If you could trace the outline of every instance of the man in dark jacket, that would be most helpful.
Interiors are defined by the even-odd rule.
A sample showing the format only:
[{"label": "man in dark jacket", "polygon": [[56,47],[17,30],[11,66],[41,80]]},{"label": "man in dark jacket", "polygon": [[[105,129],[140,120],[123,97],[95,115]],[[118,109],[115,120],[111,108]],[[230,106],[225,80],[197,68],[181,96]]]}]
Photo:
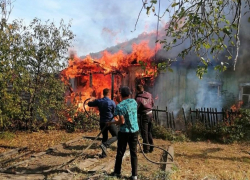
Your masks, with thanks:
[{"label": "man in dark jacket", "polygon": [[[113,119],[113,115],[116,106],[114,101],[110,99],[109,100],[110,90],[106,88],[106,89],[103,90],[103,98],[88,102],[88,106],[91,107],[98,107],[100,114],[100,127],[101,131],[105,126],[106,128],[104,130],[102,133],[102,143],[100,146],[102,149],[102,153],[101,158],[103,158],[107,156],[107,147],[108,147],[117,140],[118,130],[117,131],[117,126],[113,124],[113,125],[106,127],[106,125],[106,123],[112,120]],[[108,139],[108,131],[111,133],[112,137],[113,138]]]},{"label": "man in dark jacket", "polygon": [[143,145],[143,152],[145,153],[152,152],[153,150],[153,146],[149,146],[152,145],[153,145],[152,130],[152,120],[153,118],[152,109],[154,105],[154,102],[152,96],[149,92],[144,91],[144,87],[140,84],[138,85],[137,86],[137,94],[135,98],[136,101],[138,105],[138,113],[139,123],[142,139],[143,137],[143,143],[147,144],[151,144],[150,145]]}]

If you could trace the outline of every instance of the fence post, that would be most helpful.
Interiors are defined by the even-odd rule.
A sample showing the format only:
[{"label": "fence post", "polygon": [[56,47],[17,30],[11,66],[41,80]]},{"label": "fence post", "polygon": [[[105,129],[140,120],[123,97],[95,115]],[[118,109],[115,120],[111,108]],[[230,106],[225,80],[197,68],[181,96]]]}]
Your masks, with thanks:
[{"label": "fence post", "polygon": [[[157,121],[159,121],[158,114],[158,105],[156,108],[156,117]],[[161,126],[161,123],[160,124]]]},{"label": "fence post", "polygon": [[172,111],[172,116],[173,124],[173,128],[171,128],[175,130],[175,126],[174,115]]},{"label": "fence post", "polygon": [[193,126],[193,124],[192,111],[190,107],[190,119],[192,124]]},{"label": "fence post", "polygon": [[210,116],[209,108],[207,108],[207,112],[208,122],[209,127],[211,127]]},{"label": "fence post", "polygon": [[169,127],[169,123],[168,112],[167,105],[166,108],[166,125],[168,129]]},{"label": "fence post", "polygon": [[184,120],[185,124],[185,128],[187,128],[187,122],[185,114],[184,108],[182,108]]},{"label": "fence post", "polygon": [[218,124],[218,117],[217,108],[215,108],[216,121],[217,126]]},{"label": "fence post", "polygon": [[224,123],[225,121],[225,112],[223,108],[222,109],[222,119]]}]

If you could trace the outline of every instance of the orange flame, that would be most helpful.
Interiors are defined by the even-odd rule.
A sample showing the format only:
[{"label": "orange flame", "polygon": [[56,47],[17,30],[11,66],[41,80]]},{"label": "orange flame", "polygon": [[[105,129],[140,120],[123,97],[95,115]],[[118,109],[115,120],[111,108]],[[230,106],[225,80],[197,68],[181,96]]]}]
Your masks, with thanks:
[{"label": "orange flame", "polygon": [[[142,66],[144,70],[143,73],[135,72],[136,77],[142,78],[145,77],[154,78],[156,73],[154,68],[151,63],[154,56],[156,52],[160,49],[160,45],[158,43],[155,48],[150,48],[147,41],[142,41],[141,43],[132,45],[132,51],[129,55],[120,50],[113,54],[106,51],[102,52],[102,57],[98,59],[93,59],[90,55],[82,59],[72,54],[68,62],[68,67],[61,72],[62,80],[69,88],[66,94],[66,102],[76,104],[78,108],[78,111],[83,111],[84,102],[87,98],[91,97],[102,98],[102,89],[111,87],[111,73],[118,73],[123,75],[129,71],[129,67],[134,66]],[[117,90],[119,89],[119,76],[118,80],[114,82],[114,89]]]},{"label": "orange flame", "polygon": [[238,101],[236,104],[232,105],[230,109],[234,112],[235,112],[240,109],[243,104],[243,101]]}]

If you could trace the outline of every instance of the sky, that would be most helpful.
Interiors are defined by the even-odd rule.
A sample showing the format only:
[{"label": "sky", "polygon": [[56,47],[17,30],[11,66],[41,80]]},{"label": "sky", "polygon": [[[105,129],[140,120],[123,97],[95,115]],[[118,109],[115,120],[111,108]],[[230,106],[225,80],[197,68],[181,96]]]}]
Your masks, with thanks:
[{"label": "sky", "polygon": [[[142,0],[67,0],[15,0],[13,3],[13,8],[9,18],[9,21],[16,19],[23,19],[25,24],[29,24],[35,17],[44,21],[49,20],[59,24],[60,20],[63,19],[65,23],[72,21],[72,25],[71,29],[76,36],[74,40],[72,50],[74,50],[78,56],[88,55],[90,53],[94,53],[116,45],[117,44],[138,37],[139,34],[152,32],[157,30],[157,17],[152,13],[148,16],[145,9],[141,12],[140,17],[135,31],[135,25],[142,6]],[[160,8],[161,12],[163,13],[167,6],[162,4]],[[159,26],[163,26],[165,22],[162,20]],[[158,13],[158,4],[156,10]]]}]

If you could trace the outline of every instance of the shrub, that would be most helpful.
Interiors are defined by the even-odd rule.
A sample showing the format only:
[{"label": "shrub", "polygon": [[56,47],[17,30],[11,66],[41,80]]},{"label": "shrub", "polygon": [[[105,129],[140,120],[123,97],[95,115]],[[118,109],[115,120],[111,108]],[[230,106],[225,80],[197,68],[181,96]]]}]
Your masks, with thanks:
[{"label": "shrub", "polygon": [[83,112],[79,112],[74,118],[73,122],[67,122],[67,130],[70,132],[72,132],[76,130],[81,130],[87,132],[85,131],[90,131],[99,129],[99,122],[97,114],[93,113],[88,115],[87,114]]},{"label": "shrub", "polygon": [[162,126],[154,124],[153,127],[152,134],[154,138],[166,140],[173,141],[184,141],[186,140],[186,136],[181,132],[175,132],[170,129],[168,129]]},{"label": "shrub", "polygon": [[210,140],[214,140],[218,142],[227,143],[237,142],[239,141],[250,140],[250,110],[248,109],[241,109],[236,117],[232,120],[231,124],[224,122],[218,124],[218,126],[210,128],[209,129],[205,127],[205,125],[200,122],[198,122],[193,125],[189,124],[187,128],[187,137],[191,139],[192,140],[205,140],[209,139]]}]

